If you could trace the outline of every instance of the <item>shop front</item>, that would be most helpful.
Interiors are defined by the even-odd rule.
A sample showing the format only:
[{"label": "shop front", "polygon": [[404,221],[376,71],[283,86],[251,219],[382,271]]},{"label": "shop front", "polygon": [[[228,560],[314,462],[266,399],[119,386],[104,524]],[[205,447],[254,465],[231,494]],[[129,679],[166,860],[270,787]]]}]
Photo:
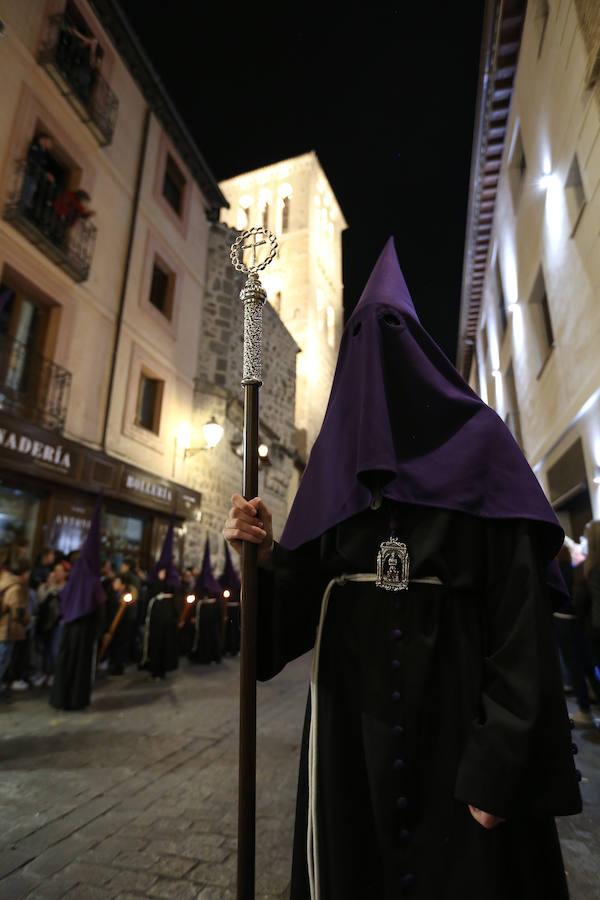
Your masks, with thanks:
[{"label": "shop front", "polygon": [[0,559],[14,559],[20,556],[35,557],[44,546],[52,547],[66,554],[79,548],[87,532],[98,493],[103,495],[103,555],[118,563],[126,556],[138,557],[145,567],[157,557],[170,519],[176,523],[178,539],[175,549],[181,563],[184,553],[185,523],[200,520],[201,495],[190,489],[142,470],[102,453],[62,438],[59,434],[20,420],[0,411]]}]

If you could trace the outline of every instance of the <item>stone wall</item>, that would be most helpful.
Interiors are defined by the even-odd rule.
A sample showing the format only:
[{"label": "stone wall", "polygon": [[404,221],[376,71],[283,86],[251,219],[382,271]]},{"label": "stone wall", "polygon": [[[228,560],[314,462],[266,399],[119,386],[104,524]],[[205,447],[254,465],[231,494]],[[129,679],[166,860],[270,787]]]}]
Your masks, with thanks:
[{"label": "stone wall", "polygon": [[[201,437],[203,424],[213,415],[226,431],[219,445],[211,451],[200,451],[188,461],[192,475],[193,487],[203,493],[201,523],[187,525],[186,554],[190,563],[200,558],[207,532],[210,536],[211,550],[217,573],[223,566],[224,553],[221,533],[233,493],[242,491],[242,460],[234,448],[240,444],[243,430],[243,391],[242,387],[243,309],[239,294],[244,278],[232,268],[229,257],[230,246],[239,233],[220,222],[211,226],[207,265],[207,280],[203,306],[203,317],[199,348],[193,434]],[[260,395],[260,439],[270,447],[269,465],[262,465],[259,474],[259,492],[273,513],[276,539],[280,534],[288,511],[288,493],[293,474],[294,425],[295,407],[297,345],[272,306],[268,302],[263,309],[263,384]]]},{"label": "stone wall", "polygon": [[596,97],[600,102],[600,5],[597,0],[575,0],[575,5],[588,56],[586,67],[586,84],[590,87],[595,86]]}]

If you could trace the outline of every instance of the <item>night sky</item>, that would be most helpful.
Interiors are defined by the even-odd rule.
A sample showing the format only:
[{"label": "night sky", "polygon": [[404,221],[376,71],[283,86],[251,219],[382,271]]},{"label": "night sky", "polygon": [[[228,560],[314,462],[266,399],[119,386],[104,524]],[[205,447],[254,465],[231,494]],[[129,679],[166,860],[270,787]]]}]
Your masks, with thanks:
[{"label": "night sky", "polygon": [[470,163],[484,0],[463,3],[387,4],[294,4],[291,14],[287,6],[251,1],[240,12],[240,4],[193,4],[179,0],[120,0],[124,10],[211,169],[218,180],[315,149],[350,225],[344,236],[345,312],[351,311],[389,234],[395,235],[400,262],[420,318],[451,359],[455,360]]}]

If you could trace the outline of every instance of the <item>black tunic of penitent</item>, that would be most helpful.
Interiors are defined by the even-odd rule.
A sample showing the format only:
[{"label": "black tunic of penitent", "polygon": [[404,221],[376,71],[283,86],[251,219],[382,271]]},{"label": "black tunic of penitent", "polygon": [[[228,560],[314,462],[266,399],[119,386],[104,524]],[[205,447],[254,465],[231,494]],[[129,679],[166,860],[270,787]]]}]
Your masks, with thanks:
[{"label": "black tunic of penitent", "polygon": [[[259,570],[258,679],[266,680],[313,647],[324,589],[331,578],[343,574],[374,572],[379,544],[390,537],[390,516],[396,514],[398,537],[408,545],[411,579],[435,575],[443,584],[410,584],[407,591],[388,592],[368,582],[334,585],[322,633],[318,687],[317,805],[320,900],[392,900],[405,895],[431,900],[566,900],[568,893],[554,816],[576,814],[582,807],[552,625],[552,604],[541,573],[535,525],[522,520],[483,520],[460,512],[385,503],[379,510],[368,509],[292,552],[275,544],[271,568]],[[308,792],[307,769],[309,699],[301,752],[292,871],[291,900],[310,900],[306,845]],[[485,830],[469,813],[468,803],[507,820],[492,830]]]}]

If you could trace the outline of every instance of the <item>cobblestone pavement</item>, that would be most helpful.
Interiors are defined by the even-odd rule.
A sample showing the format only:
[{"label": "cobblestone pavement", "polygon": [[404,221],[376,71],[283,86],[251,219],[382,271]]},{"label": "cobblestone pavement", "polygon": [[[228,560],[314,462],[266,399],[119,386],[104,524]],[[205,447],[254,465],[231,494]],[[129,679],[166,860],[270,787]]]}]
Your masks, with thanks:
[{"label": "cobblestone pavement", "polygon": [[[105,679],[97,688],[90,711],[66,714],[50,709],[44,691],[17,694],[11,701],[0,700],[0,899],[61,900],[133,900],[137,898],[176,898],[180,900],[228,900],[235,896],[237,807],[238,660],[225,660],[221,666],[193,667],[186,663],[163,684],[156,684],[136,671],[119,678]],[[259,687],[258,801],[257,818],[257,896],[262,900],[282,900],[288,890],[299,744],[307,691],[308,659],[289,666],[280,677]]]},{"label": "cobblestone pavement", "polygon": [[[578,749],[576,756],[576,764],[582,775],[581,789],[584,807],[582,813],[576,816],[562,817],[557,819],[564,860],[570,888],[571,900],[600,900],[600,711],[594,706],[597,728],[577,729],[572,732],[574,742]],[[576,708],[575,704],[569,700],[570,713],[574,713]]]},{"label": "cobblestone pavement", "polygon": [[[46,694],[38,691],[0,702],[0,900],[77,900],[132,900],[142,898],[176,898],[195,900],[227,900],[234,897],[237,770],[238,660],[228,660],[219,667],[191,667],[186,664],[163,685],[156,685],[137,671],[116,679],[105,679],[98,687],[90,711],[62,715],[48,707]],[[284,900],[288,888],[298,752],[307,689],[308,659],[291,664],[278,678],[259,687],[259,770],[257,836],[257,896],[262,900]],[[600,899],[600,730],[575,731],[585,804],[583,815],[558,819],[572,900]]]}]

